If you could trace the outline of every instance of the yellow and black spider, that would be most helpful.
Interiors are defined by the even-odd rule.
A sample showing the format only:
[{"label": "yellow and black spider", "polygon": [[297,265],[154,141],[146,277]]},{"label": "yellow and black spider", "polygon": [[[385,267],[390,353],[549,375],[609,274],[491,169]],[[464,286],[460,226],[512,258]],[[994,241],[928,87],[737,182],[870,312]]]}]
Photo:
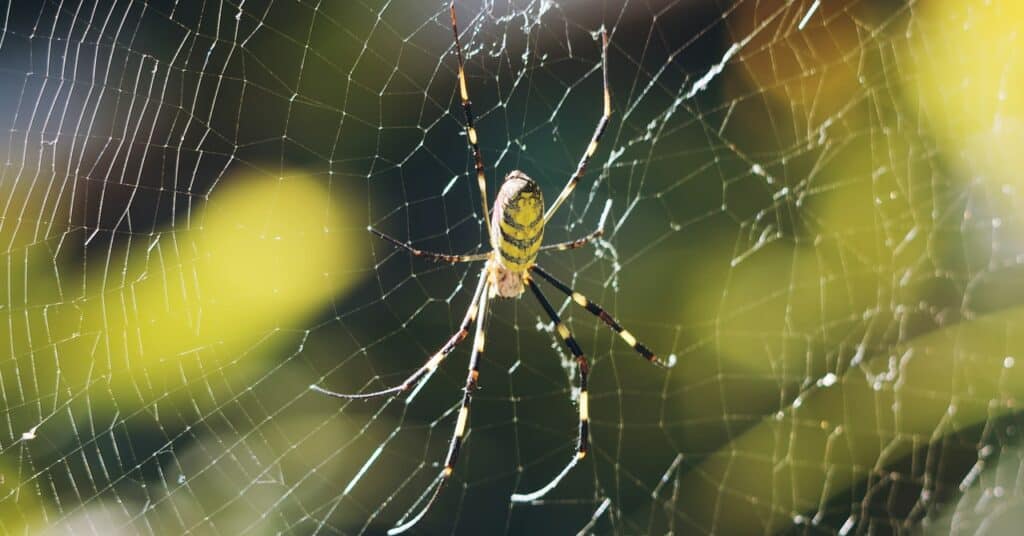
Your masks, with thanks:
[{"label": "yellow and black spider", "polygon": [[490,252],[470,255],[451,255],[421,250],[371,228],[371,232],[416,256],[440,262],[457,263],[481,261],[485,263],[468,309],[458,331],[418,369],[399,385],[375,392],[354,394],[338,393],[313,385],[312,389],[331,396],[347,399],[364,399],[405,392],[435,371],[458,344],[469,335],[470,326],[476,321],[474,340],[462,402],[446,459],[435,489],[427,503],[414,517],[387,532],[392,535],[403,532],[416,524],[429,510],[452,473],[468,426],[470,403],[479,378],[479,364],[484,347],[488,302],[493,297],[518,298],[528,286],[554,325],[557,332],[574,357],[579,374],[579,432],[576,453],[565,468],[545,486],[531,493],[512,495],[513,502],[529,502],[540,498],[553,488],[587,454],[589,447],[588,361],[569,330],[533,279],[532,274],[540,276],[605,323],[651,364],[666,367],[659,359],[601,307],[559,280],[536,264],[539,251],[576,249],[601,236],[607,207],[595,232],[573,241],[541,246],[544,227],[576,187],[597,147],[611,114],[611,103],[607,72],[607,33],[602,29],[603,113],[595,129],[590,142],[575,171],[551,207],[544,211],[543,196],[538,184],[521,171],[515,170],[507,175],[496,197],[493,213],[488,208],[485,173],[468,92],[462,52],[453,0],[450,9],[458,66],[459,93],[466,120],[466,132],[473,155],[484,215],[491,214],[490,219],[484,218],[492,248]]}]

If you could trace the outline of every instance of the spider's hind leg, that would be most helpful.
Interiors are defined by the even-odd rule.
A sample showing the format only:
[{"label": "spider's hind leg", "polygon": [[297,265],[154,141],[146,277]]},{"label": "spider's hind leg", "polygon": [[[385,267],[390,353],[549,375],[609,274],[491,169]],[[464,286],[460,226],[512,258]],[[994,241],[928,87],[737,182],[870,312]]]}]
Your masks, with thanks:
[{"label": "spider's hind leg", "polygon": [[464,61],[455,8],[455,0],[450,2],[450,15],[454,41],[454,45],[458,61],[458,75],[460,100],[463,108],[466,120],[466,132],[472,151],[477,181],[481,197],[482,209],[482,214],[489,237],[491,233],[485,172],[483,158],[478,142],[478,135],[474,123],[474,117],[466,78]]},{"label": "spider's hind leg", "polygon": [[590,160],[595,153],[607,126],[612,112],[611,107],[611,97],[609,88],[607,62],[608,39],[607,32],[602,29],[602,55],[601,64],[603,88],[603,104],[602,115],[597,124],[591,139],[573,174],[555,200],[544,215],[543,221],[546,225],[559,207],[565,202],[585,173]]}]

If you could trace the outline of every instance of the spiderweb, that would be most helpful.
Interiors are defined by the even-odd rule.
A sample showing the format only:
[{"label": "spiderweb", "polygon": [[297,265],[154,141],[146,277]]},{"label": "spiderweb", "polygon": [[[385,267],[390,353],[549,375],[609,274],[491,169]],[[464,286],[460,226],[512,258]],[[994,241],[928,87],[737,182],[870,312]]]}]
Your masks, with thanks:
[{"label": "spiderweb", "polygon": [[[592,452],[549,495],[524,505],[509,498],[545,485],[573,455],[577,409],[573,361],[533,298],[495,301],[467,440],[452,480],[416,530],[427,532],[664,533],[864,532],[900,530],[1010,533],[1024,500],[1017,397],[1021,396],[1022,228],[1018,215],[1023,120],[1020,7],[1009,1],[729,0],[465,1],[457,6],[491,197],[508,171],[519,168],[538,181],[550,201],[569,177],[601,112],[600,28],[607,28],[614,116],[586,177],[544,233],[548,244],[589,234],[610,202],[604,237],[586,249],[541,255],[541,265],[610,311],[648,346],[678,364],[668,371],[650,367],[599,322],[552,289],[548,293],[591,360]],[[415,259],[365,232],[369,225],[426,249],[454,253],[485,251],[487,239],[459,104],[447,4],[439,1],[60,2],[4,4],[0,10],[0,114],[6,128],[0,221],[0,331],[8,354],[0,365],[0,518],[5,532],[148,533],[379,533],[416,513],[441,466],[456,417],[470,344],[466,341],[421,388],[396,399],[344,402],[312,392],[310,383],[346,393],[378,389],[399,383],[455,331],[468,305],[480,265],[438,265]]]}]

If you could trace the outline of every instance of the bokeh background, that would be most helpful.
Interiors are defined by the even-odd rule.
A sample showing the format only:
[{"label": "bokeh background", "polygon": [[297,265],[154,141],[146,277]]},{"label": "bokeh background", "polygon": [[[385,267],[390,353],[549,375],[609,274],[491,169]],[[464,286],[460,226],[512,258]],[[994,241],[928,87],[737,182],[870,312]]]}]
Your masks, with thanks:
[{"label": "bokeh background", "polygon": [[[1024,511],[1020,434],[1024,228],[1019,217],[1024,122],[1024,7],[1013,1],[751,0],[459,0],[468,78],[493,196],[506,172],[521,168],[553,199],[574,168],[601,110],[599,29],[608,29],[613,118],[586,178],[545,232],[549,243],[591,232],[607,200],[613,201],[605,238],[593,247],[541,257],[544,267],[606,307],[675,368],[649,367],[598,322],[551,289],[549,293],[590,358],[594,454],[537,504],[511,504],[509,496],[545,484],[574,453],[576,417],[573,365],[533,298],[495,302],[469,437],[450,486],[416,530],[423,533],[1015,533]],[[311,383],[346,393],[399,383],[457,329],[480,267],[440,266],[411,258],[366,232],[369,224],[423,248],[447,252],[481,251],[488,246],[458,99],[447,2],[428,0],[182,2],[84,1],[3,3],[0,57],[0,347],[0,530],[12,534],[381,533],[414,510],[444,461],[470,348],[465,343],[412,399],[345,402],[309,391]]]}]

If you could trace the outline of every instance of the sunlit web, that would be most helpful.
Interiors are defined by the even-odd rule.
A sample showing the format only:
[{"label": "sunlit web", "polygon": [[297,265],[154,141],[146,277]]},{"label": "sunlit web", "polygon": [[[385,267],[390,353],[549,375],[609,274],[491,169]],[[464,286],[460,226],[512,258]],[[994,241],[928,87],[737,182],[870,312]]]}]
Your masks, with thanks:
[{"label": "sunlit web", "polygon": [[[549,323],[527,300],[496,302],[470,432],[452,484],[418,528],[430,532],[749,533],[803,531],[850,533],[904,527],[944,532],[1009,527],[1022,500],[1018,422],[1022,249],[1020,213],[1021,61],[1016,26],[1024,15],[1012,2],[708,0],[496,1],[459,1],[469,79],[492,196],[506,171],[522,168],[552,197],[574,168],[600,110],[600,28],[607,28],[614,116],[587,176],[545,233],[549,243],[591,232],[610,200],[606,237],[592,247],[540,260],[547,268],[610,310],[660,354],[679,361],[670,372],[649,368],[601,324],[566,300],[555,303],[591,360],[592,453],[552,493],[529,505],[509,500],[550,480],[574,449],[574,367]],[[446,2],[399,0],[358,2],[57,2],[1,6],[0,61],[4,139],[0,327],[9,352],[0,369],[0,519],[6,532],[272,532],[380,533],[414,512],[438,470],[455,420],[468,346],[455,353],[421,390],[390,401],[344,403],[309,391],[312,382],[345,392],[379,388],[401,381],[459,325],[477,270],[417,261],[365,232],[368,224],[429,250],[479,252],[488,247],[458,97]]]}]

